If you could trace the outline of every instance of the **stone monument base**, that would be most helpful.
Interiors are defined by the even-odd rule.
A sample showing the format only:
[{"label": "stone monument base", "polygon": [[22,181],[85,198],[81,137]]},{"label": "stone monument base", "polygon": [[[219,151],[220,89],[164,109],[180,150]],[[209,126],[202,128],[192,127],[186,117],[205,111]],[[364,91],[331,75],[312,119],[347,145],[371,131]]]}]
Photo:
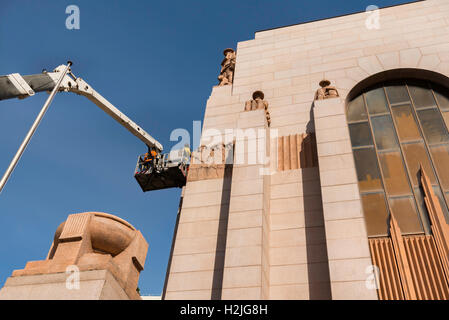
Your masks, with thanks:
[{"label": "stone monument base", "polygon": [[134,298],[127,295],[118,282],[108,270],[94,270],[90,271],[81,271],[79,274],[79,288],[76,287],[73,280],[68,278],[74,274],[59,273],[21,276],[17,276],[8,278],[4,286],[0,291],[0,300],[127,300]]}]

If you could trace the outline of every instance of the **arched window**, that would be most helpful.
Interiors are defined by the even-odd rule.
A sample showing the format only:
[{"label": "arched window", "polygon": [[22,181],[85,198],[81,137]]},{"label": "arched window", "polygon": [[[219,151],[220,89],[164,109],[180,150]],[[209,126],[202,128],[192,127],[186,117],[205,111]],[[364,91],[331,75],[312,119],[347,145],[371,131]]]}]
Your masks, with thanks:
[{"label": "arched window", "polygon": [[408,234],[430,233],[429,220],[420,183],[420,164],[429,177],[436,195],[438,196],[446,218],[449,221],[449,103],[449,90],[426,81],[408,80],[391,82],[385,82],[369,88],[349,102],[347,112],[348,123],[368,235],[372,237],[386,236],[388,232],[388,220],[390,212],[394,214],[403,233]]}]

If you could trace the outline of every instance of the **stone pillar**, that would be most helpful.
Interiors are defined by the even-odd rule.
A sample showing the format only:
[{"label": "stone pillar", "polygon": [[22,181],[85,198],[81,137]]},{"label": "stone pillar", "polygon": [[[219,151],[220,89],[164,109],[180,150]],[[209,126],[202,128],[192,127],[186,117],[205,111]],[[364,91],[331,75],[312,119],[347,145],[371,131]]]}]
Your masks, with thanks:
[{"label": "stone pillar", "polygon": [[368,289],[365,282],[368,277],[367,268],[373,264],[371,260],[365,224],[358,185],[356,170],[353,157],[348,127],[346,119],[344,99],[336,98],[317,100],[314,104],[314,115],[322,196],[324,219],[329,263],[332,299],[377,299],[377,291]]},{"label": "stone pillar", "polygon": [[129,299],[140,300],[140,295],[137,291],[139,275],[144,266],[148,248],[148,244],[140,232],[127,222],[113,215],[95,212],[68,215],[68,219],[57,228],[53,243],[46,260],[28,262],[23,270],[15,270],[0,291],[0,299],[17,300],[37,299],[48,300],[68,300],[77,299],[90,300]]},{"label": "stone pillar", "polygon": [[[198,163],[195,157],[202,158],[201,152],[193,152],[193,161],[189,170],[188,182],[185,188],[179,219],[175,232],[173,249],[171,255],[171,263],[167,271],[167,284],[164,289],[163,300],[213,300],[220,299],[222,281],[228,217],[232,165],[209,163]],[[228,150],[227,156],[232,152]]]},{"label": "stone pillar", "polygon": [[270,187],[269,163],[264,164],[265,155],[270,148],[270,139],[265,109],[240,113],[237,122],[237,130],[241,131],[236,133],[235,149],[228,223],[222,293],[222,299],[226,300],[233,299],[269,299],[269,211]]},{"label": "stone pillar", "polygon": [[[216,300],[221,299],[224,267],[224,257],[226,246],[229,205],[233,165],[232,138],[230,147],[224,137],[225,129],[234,128],[238,113],[244,108],[237,97],[232,96],[232,85],[215,86],[208,101],[200,140],[199,150],[192,153],[192,159],[179,216],[179,221],[175,229],[173,249],[171,253],[171,263],[167,269],[166,282],[162,299],[169,300]],[[226,143],[225,163],[216,163],[217,155],[220,159],[220,152],[211,155],[211,149],[216,149],[218,143]],[[235,103],[236,113],[223,114],[224,110],[228,111],[228,103]]]}]

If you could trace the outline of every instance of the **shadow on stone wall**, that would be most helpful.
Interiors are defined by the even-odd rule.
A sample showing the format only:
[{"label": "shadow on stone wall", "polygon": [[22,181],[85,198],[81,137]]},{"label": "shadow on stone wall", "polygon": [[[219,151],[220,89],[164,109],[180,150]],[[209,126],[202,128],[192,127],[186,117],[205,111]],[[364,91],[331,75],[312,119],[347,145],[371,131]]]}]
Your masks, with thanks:
[{"label": "shadow on stone wall", "polygon": [[225,170],[222,191],[219,226],[218,224],[217,241],[215,255],[211,300],[222,300],[222,291],[225,257],[228,223],[229,215],[229,208],[231,193],[232,176],[233,166],[232,164],[225,164]]},{"label": "shadow on stone wall", "polygon": [[183,201],[183,196],[181,195],[179,204],[177,216],[175,224],[174,231],[172,239],[172,243],[170,251],[169,259],[167,267],[166,275],[162,294],[162,300],[165,300],[167,285],[171,267],[173,254],[175,245],[178,227]]},{"label": "shadow on stone wall", "polygon": [[[325,231],[323,210],[320,191],[319,197],[321,198],[317,206],[317,197],[309,196],[304,196],[304,208],[307,260],[308,264],[309,296],[309,300],[330,300],[332,297],[331,293],[330,278]],[[303,191],[313,189],[317,180],[309,178],[311,174],[315,174],[314,170],[319,171],[318,166],[318,161],[315,135],[313,107],[312,105],[310,112],[310,121],[307,125],[307,129],[306,133],[310,133],[313,140],[314,146],[312,149],[314,153],[313,158],[316,165],[314,168],[310,168],[302,169],[302,177]],[[320,183],[319,177],[317,182]],[[319,190],[322,189],[320,184]]]}]

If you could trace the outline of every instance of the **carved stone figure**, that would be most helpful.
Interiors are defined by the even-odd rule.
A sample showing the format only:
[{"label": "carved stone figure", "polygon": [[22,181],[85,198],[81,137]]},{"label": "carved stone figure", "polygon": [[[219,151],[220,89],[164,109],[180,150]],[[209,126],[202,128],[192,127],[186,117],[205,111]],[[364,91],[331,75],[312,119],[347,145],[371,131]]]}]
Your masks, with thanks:
[{"label": "carved stone figure", "polygon": [[253,100],[247,101],[245,105],[245,111],[248,111],[262,109],[268,109],[268,104],[264,99],[264,93],[260,91],[257,91],[253,93]]},{"label": "carved stone figure", "polygon": [[148,248],[148,244],[140,232],[127,222],[113,215],[97,212],[86,212],[88,213],[73,214],[69,215],[66,221],[60,224],[55,233],[53,243],[46,260],[28,262],[24,270],[17,270],[13,271],[13,277],[65,273],[68,266],[76,265],[80,272],[96,270],[108,270],[126,294],[129,299],[141,299],[137,289],[139,275],[144,267]]},{"label": "carved stone figure", "polygon": [[218,77],[219,82],[219,86],[229,85],[233,83],[233,79],[236,61],[236,55],[234,50],[229,48],[224,50],[223,55],[224,53],[224,58],[221,64],[221,69],[220,74]]},{"label": "carved stone figure", "polygon": [[231,146],[222,143],[211,146],[201,145],[197,151],[193,153],[191,164],[212,165],[220,165],[226,163],[226,158],[227,150]]},{"label": "carved stone figure", "polygon": [[329,85],[332,83],[328,80],[323,80],[318,84],[322,87],[316,91],[315,100],[322,100],[326,99],[339,97],[339,94],[336,88],[336,87]]},{"label": "carved stone figure", "polygon": [[192,153],[191,163],[189,168],[188,177],[187,176],[188,181],[193,181],[213,179],[228,177],[230,173],[226,169],[229,159],[233,159],[233,147],[234,143],[229,143],[226,145],[222,143],[211,146],[201,145],[198,150]]},{"label": "carved stone figure", "polygon": [[245,105],[245,111],[259,110],[260,109],[265,110],[266,118],[267,118],[268,126],[270,126],[271,122],[271,118],[268,109],[268,102],[264,100],[264,93],[261,91],[255,91],[252,96],[253,100],[247,101]]},{"label": "carved stone figure", "polygon": [[271,125],[271,118],[270,114],[268,110],[266,110],[266,116],[268,127],[272,126]]}]

